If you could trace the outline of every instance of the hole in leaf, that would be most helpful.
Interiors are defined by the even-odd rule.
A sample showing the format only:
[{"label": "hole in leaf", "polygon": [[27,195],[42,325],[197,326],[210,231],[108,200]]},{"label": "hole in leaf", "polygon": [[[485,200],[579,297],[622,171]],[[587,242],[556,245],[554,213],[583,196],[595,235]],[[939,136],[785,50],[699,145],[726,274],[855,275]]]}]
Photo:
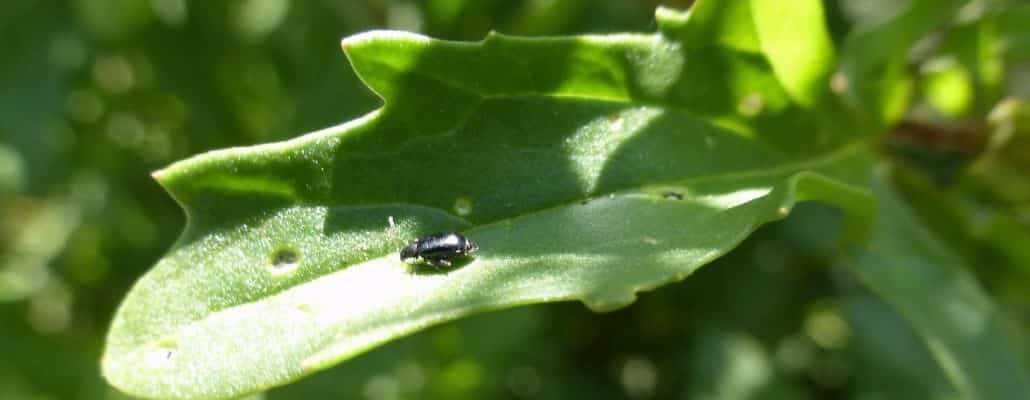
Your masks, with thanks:
[{"label": "hole in leaf", "polygon": [[290,272],[296,269],[298,265],[300,254],[296,249],[285,247],[277,250],[272,256],[270,268],[271,271],[276,274],[281,274]]},{"label": "hole in leaf", "polygon": [[683,198],[683,194],[678,192],[668,191],[669,192],[665,192],[661,195],[666,199],[671,200],[682,200]]}]

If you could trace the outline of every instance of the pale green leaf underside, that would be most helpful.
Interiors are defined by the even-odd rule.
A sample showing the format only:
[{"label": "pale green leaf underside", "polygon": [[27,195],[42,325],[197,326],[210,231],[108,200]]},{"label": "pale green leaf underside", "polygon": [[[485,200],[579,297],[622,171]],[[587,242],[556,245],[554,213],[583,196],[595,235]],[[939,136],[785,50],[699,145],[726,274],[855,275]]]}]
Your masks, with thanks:
[{"label": "pale green leaf underside", "polygon": [[[105,378],[123,391],[149,398],[220,398],[241,395],[291,381],[401,335],[474,312],[548,301],[579,300],[599,311],[628,305],[638,293],[682,278],[731,249],[761,224],[785,217],[798,200],[825,200],[844,209],[854,237],[871,214],[869,196],[842,183],[868,169],[869,150],[863,141],[794,105],[754,43],[745,36],[732,39],[732,45],[683,46],[693,20],[667,11],[659,23],[665,34],[523,39],[493,36],[478,44],[435,41],[408,33],[378,32],[347,39],[343,44],[359,76],[387,102],[382,109],[349,123],[283,143],[220,151],[178,163],[154,175],[186,209],[190,222],[180,242],[132,289],[112,323],[103,362]],[[410,267],[397,260],[397,250],[410,239],[443,229],[463,231],[482,248],[471,263],[441,274]]]}]

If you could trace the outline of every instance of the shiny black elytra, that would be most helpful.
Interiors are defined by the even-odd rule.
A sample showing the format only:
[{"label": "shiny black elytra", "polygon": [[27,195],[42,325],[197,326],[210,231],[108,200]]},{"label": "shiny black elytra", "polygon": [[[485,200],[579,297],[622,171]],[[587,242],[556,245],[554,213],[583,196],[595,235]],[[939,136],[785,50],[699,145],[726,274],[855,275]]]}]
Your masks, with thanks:
[{"label": "shiny black elytra", "polygon": [[403,262],[410,263],[421,261],[436,267],[442,266],[447,267],[451,266],[454,259],[466,256],[478,250],[478,246],[473,242],[459,233],[451,232],[443,232],[422,237],[413,241],[401,250],[400,257]]}]

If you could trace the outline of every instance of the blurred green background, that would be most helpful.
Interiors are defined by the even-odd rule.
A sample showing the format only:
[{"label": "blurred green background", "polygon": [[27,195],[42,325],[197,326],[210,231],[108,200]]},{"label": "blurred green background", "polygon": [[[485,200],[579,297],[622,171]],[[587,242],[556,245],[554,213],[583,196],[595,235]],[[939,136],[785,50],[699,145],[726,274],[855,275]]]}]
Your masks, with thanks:
[{"label": "blurred green background", "polygon": [[[660,4],[686,9],[691,1],[570,0],[303,0],[67,0],[15,0],[0,7],[0,266],[0,399],[125,399],[100,379],[98,363],[108,322],[125,292],[177,238],[185,216],[148,174],[172,161],[209,150],[281,140],[352,119],[378,107],[380,102],[355,76],[338,46],[341,37],[369,29],[402,29],[454,40],[479,40],[491,29],[516,36],[654,31],[653,9]],[[944,391],[945,378],[911,330],[896,313],[830,264],[838,219],[834,210],[806,204],[786,221],[762,228],[738,249],[685,281],[645,295],[629,309],[595,315],[578,303],[533,306],[479,316],[440,326],[388,345],[295,384],[267,392],[266,398],[694,398],[713,399],[778,398],[929,398]],[[1030,184],[1020,166],[1030,166],[1029,144],[975,170],[980,179],[964,179],[969,160],[979,157],[988,138],[974,130],[972,142],[962,132],[978,123],[1018,131],[1007,113],[999,123],[986,118],[1001,98],[1030,94],[1029,38],[999,30],[1015,53],[995,80],[953,72],[963,63],[961,42],[929,38],[912,50],[912,70],[920,84],[906,123],[887,139],[887,149],[912,170],[903,183],[915,200],[955,184],[973,190],[949,195],[958,208],[928,209],[927,219],[945,235],[970,245],[961,251],[970,257],[1008,257],[1018,263],[1030,258],[1020,241],[1030,224]],[[996,297],[1022,352],[1030,306],[1028,278],[1011,279],[1010,270],[976,271]],[[893,0],[855,1],[826,1],[830,29],[838,43],[857,25],[891,15],[898,7]],[[997,224],[1001,222],[973,240],[963,223]],[[959,14],[953,32],[980,31],[974,14],[964,25]],[[985,9],[1006,2],[972,1]]]}]

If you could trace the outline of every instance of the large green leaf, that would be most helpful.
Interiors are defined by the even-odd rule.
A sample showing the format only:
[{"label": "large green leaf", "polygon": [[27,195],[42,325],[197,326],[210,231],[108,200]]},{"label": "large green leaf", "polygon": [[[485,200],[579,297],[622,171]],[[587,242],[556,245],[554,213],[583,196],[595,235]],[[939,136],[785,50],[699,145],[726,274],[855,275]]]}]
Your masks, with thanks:
[{"label": "large green leaf", "polygon": [[968,270],[963,260],[934,235],[885,181],[883,173],[874,178],[873,187],[878,203],[878,213],[868,248],[859,252],[855,258],[841,261],[857,278],[907,320],[949,380],[952,388],[964,399],[1020,399],[1030,392],[1030,381],[1022,364],[1003,335],[998,316],[991,301]]},{"label": "large green leaf", "polygon": [[[154,175],[186,209],[189,225],[177,244],[131,291],[112,322],[103,363],[105,377],[121,390],[144,397],[207,398],[235,396],[286,383],[409,332],[472,313],[537,302],[579,300],[599,312],[625,306],[640,292],[684,278],[700,266],[730,250],[763,223],[785,217],[799,200],[824,200],[847,210],[850,238],[860,237],[872,203],[865,193],[844,183],[860,177],[870,164],[868,145],[840,124],[837,113],[808,113],[794,103],[756,43],[737,38],[732,46],[709,37],[707,45],[685,42],[690,24],[703,25],[706,20],[665,11],[658,18],[663,34],[524,39],[492,35],[479,44],[446,42],[398,32],[374,32],[345,39],[342,45],[360,77],[386,101],[383,108],[355,121],[286,142],[210,153],[178,163]],[[408,266],[397,260],[397,249],[414,237],[441,230],[460,230],[482,248],[471,263],[444,271]]]}]

